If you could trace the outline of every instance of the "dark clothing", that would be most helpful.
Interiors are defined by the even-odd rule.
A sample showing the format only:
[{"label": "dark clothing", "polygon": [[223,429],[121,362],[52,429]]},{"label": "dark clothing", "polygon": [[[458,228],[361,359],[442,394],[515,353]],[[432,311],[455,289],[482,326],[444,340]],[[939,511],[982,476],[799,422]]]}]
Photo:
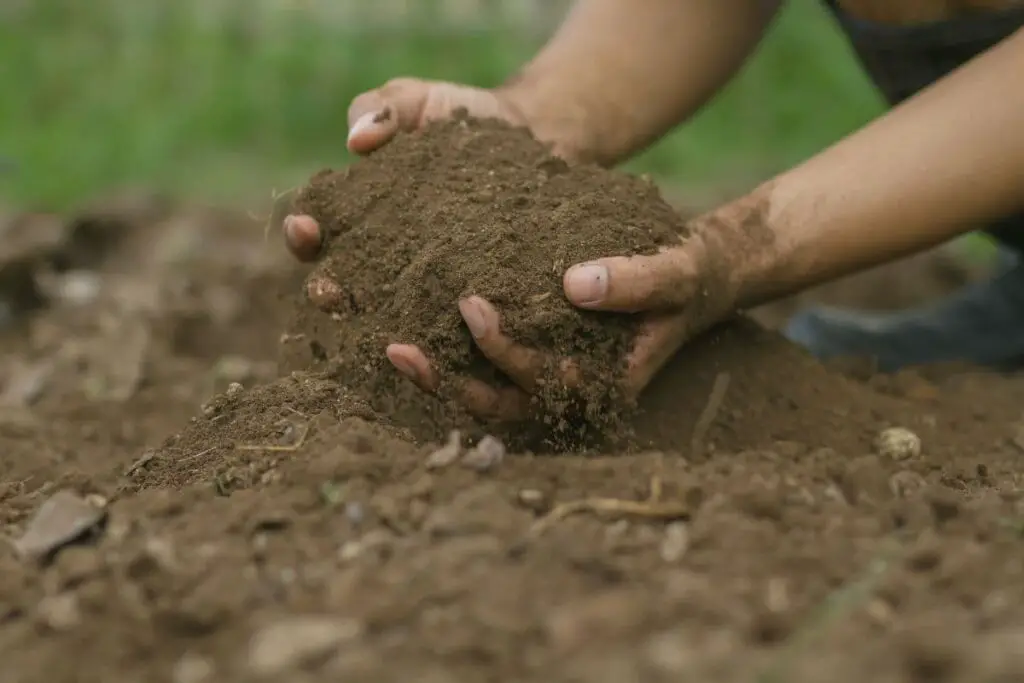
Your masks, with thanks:
[{"label": "dark clothing", "polygon": [[[882,371],[893,371],[911,365],[952,360],[967,361],[990,367],[1017,368],[1024,362],[1024,265],[1019,258],[1024,251],[1024,214],[1010,216],[990,226],[979,226],[1002,243],[1000,267],[990,280],[966,287],[949,298],[930,306],[892,314],[866,314],[823,308],[809,310],[794,317],[786,327],[785,335],[821,358],[852,355],[873,357]],[[871,23],[849,16],[831,0],[826,0],[867,72],[891,104],[895,105],[941,78],[1024,27],[1024,8],[1001,10],[954,20],[907,26]]]},{"label": "dark clothing", "polygon": [[[825,0],[829,6],[867,73],[891,105],[895,105],[943,77],[1024,27],[1024,7],[993,11],[954,20],[907,26],[900,26],[868,22],[850,16],[837,6],[834,0]],[[985,230],[996,239],[1020,252],[1024,252],[1024,214],[1006,218]]]}]

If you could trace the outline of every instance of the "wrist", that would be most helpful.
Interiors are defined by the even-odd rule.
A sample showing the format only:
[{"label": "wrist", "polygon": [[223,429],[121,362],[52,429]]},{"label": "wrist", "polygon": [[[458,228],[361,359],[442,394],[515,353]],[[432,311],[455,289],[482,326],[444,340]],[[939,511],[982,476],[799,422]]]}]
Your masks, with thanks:
[{"label": "wrist", "polygon": [[770,224],[771,186],[767,183],[748,194],[693,219],[688,225],[695,252],[699,254],[701,279],[707,291],[708,306],[724,317],[739,310],[753,308],[771,299],[773,277],[781,262],[775,231]]},{"label": "wrist", "polygon": [[571,161],[592,162],[600,160],[594,144],[588,143],[586,107],[568,101],[564,94],[565,89],[554,84],[544,73],[528,67],[491,91],[511,119],[528,128],[536,139],[551,146],[555,155]]}]

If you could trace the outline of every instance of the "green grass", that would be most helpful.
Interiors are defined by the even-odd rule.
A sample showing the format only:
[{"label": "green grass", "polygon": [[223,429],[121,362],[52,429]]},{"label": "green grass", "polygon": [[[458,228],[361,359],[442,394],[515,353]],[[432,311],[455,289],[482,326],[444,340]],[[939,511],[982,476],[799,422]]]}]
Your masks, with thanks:
[{"label": "green grass", "polygon": [[[36,0],[0,14],[0,79],[0,156],[14,160],[17,170],[0,174],[0,196],[10,203],[60,209],[118,185],[146,186],[212,198],[251,196],[294,184],[317,167],[345,163],[346,109],[353,96],[399,74],[432,77],[483,85],[495,84],[535,51],[540,37],[498,27],[480,32],[438,30],[439,19],[426,15],[362,31],[298,7],[243,13],[253,2],[226,0],[235,7],[217,21],[200,21],[196,11],[206,0],[157,3],[153,0]],[[810,155],[880,112],[882,105],[816,0],[793,0],[754,60],[728,90],[693,121],[630,163],[629,168],[697,187],[752,182]]]}]

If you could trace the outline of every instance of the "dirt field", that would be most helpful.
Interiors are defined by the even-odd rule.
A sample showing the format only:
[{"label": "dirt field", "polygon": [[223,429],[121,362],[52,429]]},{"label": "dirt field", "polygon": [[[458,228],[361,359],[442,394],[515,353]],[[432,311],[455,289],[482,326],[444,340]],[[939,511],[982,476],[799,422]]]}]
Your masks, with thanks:
[{"label": "dirt field", "polygon": [[[1024,455],[1024,380],[947,367],[881,378],[857,363],[828,369],[748,320],[715,330],[680,354],[645,398],[637,428],[657,447],[632,454],[520,454],[441,466],[437,444],[413,438],[416,429],[378,410],[355,389],[314,373],[277,374],[295,363],[293,322],[308,271],[289,261],[276,233],[265,243],[261,225],[227,212],[182,208],[139,196],[107,201],[66,220],[11,215],[0,270],[13,321],[5,328],[0,419],[0,517],[8,543],[0,544],[0,646],[3,683],[86,681],[597,681],[965,681],[1024,681],[1024,532],[1018,463]],[[911,269],[890,267],[815,295],[851,302],[898,304],[939,294],[967,277],[940,254],[917,259]],[[921,451],[878,448],[877,435],[896,426],[919,435]],[[784,305],[757,315],[776,322]]]}]

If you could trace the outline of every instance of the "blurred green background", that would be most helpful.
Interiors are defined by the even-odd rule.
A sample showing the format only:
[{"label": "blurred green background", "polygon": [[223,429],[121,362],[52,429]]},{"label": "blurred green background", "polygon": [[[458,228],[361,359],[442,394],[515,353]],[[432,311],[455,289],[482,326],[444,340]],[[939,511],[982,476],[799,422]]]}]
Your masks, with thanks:
[{"label": "blurred green background", "polygon": [[[173,193],[219,201],[246,200],[300,183],[313,169],[345,163],[346,111],[351,97],[398,75],[418,75],[483,85],[496,84],[532,54],[556,26],[567,3],[550,0],[180,0],[165,3],[151,0],[8,0],[0,12],[0,78],[0,155],[13,161],[16,169],[0,173],[0,199],[22,207],[63,209],[105,190],[126,185],[161,188]],[[813,153],[881,112],[882,104],[818,0],[791,0],[755,59],[727,91],[693,121],[629,164],[629,169],[649,173],[693,196],[712,188],[744,187]]]}]

